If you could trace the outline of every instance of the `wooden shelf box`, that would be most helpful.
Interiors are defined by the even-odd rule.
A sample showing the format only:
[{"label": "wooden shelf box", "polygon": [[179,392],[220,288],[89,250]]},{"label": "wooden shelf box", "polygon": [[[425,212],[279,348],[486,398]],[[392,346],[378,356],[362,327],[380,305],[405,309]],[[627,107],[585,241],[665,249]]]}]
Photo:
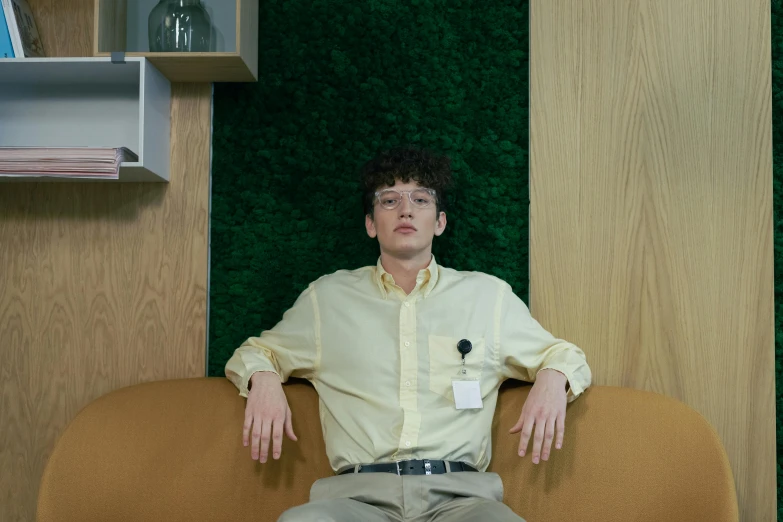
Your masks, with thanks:
[{"label": "wooden shelf box", "polygon": [[148,58],[171,82],[255,82],[258,77],[258,0],[201,0],[209,15],[213,24],[212,41],[213,52],[150,52],[148,41],[148,15],[159,1],[155,0],[95,0],[94,56],[110,56],[111,52],[123,52],[128,56]]},{"label": "wooden shelf box", "polygon": [[[167,182],[169,178],[170,156],[170,119],[171,93],[170,82],[145,57],[127,58],[124,63],[112,63],[111,58],[85,57],[81,58],[46,58],[0,59],[0,146],[28,147],[126,147],[138,155],[138,162],[121,163],[119,181]],[[61,178],[21,178],[0,176],[3,181],[18,181],[28,179],[43,181],[69,181]]]}]

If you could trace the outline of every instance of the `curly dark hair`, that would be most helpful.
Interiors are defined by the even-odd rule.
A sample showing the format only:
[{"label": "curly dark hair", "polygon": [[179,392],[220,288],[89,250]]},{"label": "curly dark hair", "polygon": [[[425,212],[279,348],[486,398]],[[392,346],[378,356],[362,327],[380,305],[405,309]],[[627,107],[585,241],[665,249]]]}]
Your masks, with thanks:
[{"label": "curly dark hair", "polygon": [[436,215],[445,210],[446,194],[452,183],[451,159],[447,156],[439,154],[427,149],[413,146],[402,146],[381,151],[378,155],[364,164],[360,170],[364,209],[366,215],[374,216],[374,193],[381,187],[393,186],[397,180],[406,183],[413,181],[418,182],[421,186],[436,190]]}]

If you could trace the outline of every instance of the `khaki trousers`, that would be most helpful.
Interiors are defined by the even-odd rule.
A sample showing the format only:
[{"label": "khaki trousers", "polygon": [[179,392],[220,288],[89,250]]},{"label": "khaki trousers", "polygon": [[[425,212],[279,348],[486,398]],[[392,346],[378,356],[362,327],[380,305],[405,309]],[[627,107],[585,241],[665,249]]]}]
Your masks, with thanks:
[{"label": "khaki trousers", "polygon": [[311,487],[309,503],[289,509],[281,515],[277,522],[477,522],[525,522],[503,503],[503,485],[499,474],[487,472],[456,472],[434,475],[406,475],[400,476],[388,473],[354,473],[319,479]]}]

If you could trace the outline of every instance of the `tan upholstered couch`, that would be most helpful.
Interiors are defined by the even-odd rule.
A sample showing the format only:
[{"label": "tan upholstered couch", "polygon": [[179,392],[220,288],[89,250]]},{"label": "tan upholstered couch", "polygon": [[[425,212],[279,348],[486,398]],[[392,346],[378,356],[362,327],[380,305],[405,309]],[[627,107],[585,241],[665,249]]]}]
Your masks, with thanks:
[{"label": "tan upholstered couch", "polygon": [[[223,378],[200,378],[149,383],[118,390],[98,399],[81,411],[58,441],[42,478],[38,503],[39,522],[142,521],[274,521],[284,509],[307,501],[311,482],[331,474],[321,434],[316,395],[309,383],[297,382],[285,385],[299,442],[285,441],[282,460],[263,465],[252,461],[240,438],[245,400],[238,396],[233,385]],[[530,387],[507,383],[501,391],[493,428],[494,453],[491,471],[499,472],[505,483],[505,502],[530,522],[585,522],[738,521],[738,509],[731,470],[716,433],[702,417],[684,404],[657,394],[612,387],[593,387],[568,408],[564,448],[538,466],[514,454],[520,438],[506,433],[516,421]]]}]

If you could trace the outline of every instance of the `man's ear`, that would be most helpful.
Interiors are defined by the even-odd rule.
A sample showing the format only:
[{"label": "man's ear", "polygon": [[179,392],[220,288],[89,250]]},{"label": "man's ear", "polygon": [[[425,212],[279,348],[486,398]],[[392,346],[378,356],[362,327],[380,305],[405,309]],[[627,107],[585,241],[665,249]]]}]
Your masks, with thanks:
[{"label": "man's ear", "polygon": [[377,237],[377,231],[376,231],[373,219],[368,213],[365,218],[365,224],[367,233],[370,238],[374,238]]},{"label": "man's ear", "polygon": [[440,236],[445,230],[447,222],[446,213],[441,211],[436,222],[435,236]]}]

